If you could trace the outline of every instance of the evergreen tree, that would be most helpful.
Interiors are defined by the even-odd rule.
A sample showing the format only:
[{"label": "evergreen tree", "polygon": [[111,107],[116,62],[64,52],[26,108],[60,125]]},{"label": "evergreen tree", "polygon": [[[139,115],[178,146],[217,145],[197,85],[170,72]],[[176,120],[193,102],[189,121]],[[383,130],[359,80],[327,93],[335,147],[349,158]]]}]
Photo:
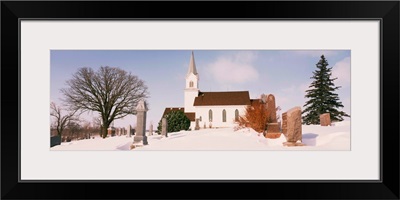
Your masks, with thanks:
[{"label": "evergreen tree", "polygon": [[305,108],[302,113],[306,115],[302,117],[303,121],[303,124],[320,124],[319,115],[325,113],[330,113],[330,117],[332,121],[343,121],[343,116],[350,117],[349,115],[342,111],[339,111],[338,108],[342,108],[343,106],[339,99],[339,95],[333,92],[340,88],[340,86],[335,86],[334,82],[332,82],[338,78],[331,78],[332,73],[331,72],[332,68],[326,67],[329,65],[327,61],[323,54],[320,60],[316,65],[317,69],[313,73],[311,79],[315,79],[314,80],[309,87],[310,89],[306,90],[307,95],[306,93],[305,97],[309,99],[304,106]]},{"label": "evergreen tree", "polygon": [[[181,111],[171,111],[171,112],[167,114],[164,116],[167,120],[168,128],[167,132],[177,132],[183,130],[188,130],[190,126],[190,121],[188,117]],[[158,126],[158,131],[159,135],[161,133],[162,125],[162,120],[160,120]]]}]

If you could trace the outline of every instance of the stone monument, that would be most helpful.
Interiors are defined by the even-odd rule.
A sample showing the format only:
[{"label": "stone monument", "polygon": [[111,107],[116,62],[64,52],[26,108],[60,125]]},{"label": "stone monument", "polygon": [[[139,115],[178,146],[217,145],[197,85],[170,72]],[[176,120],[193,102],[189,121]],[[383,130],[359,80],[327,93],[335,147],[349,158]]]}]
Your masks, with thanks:
[{"label": "stone monument", "polygon": [[266,107],[268,115],[267,118],[267,132],[265,135],[265,137],[270,138],[279,138],[281,134],[279,125],[277,121],[276,112],[276,108],[275,99],[274,95],[270,94],[266,96],[266,99],[265,96],[263,101],[267,102],[266,103]]},{"label": "stone monument", "polygon": [[153,125],[151,123],[149,130],[149,134],[150,136],[153,135]]},{"label": "stone monument", "polygon": [[325,114],[321,114],[320,117],[320,125],[323,126],[331,126],[330,113],[323,113]]},{"label": "stone monument", "polygon": [[168,119],[164,118],[162,120],[162,126],[161,135],[166,136],[164,137],[168,137],[168,130],[167,132],[168,128],[167,120]]},{"label": "stone monument", "polygon": [[128,137],[131,137],[132,135],[132,128],[130,124],[128,127],[127,133],[128,131]]},{"label": "stone monument", "polygon": [[196,123],[195,130],[199,130],[200,129],[199,124],[199,119],[196,119]]},{"label": "stone monument", "polygon": [[[283,124],[282,126],[283,132],[286,137],[287,142],[282,143],[285,146],[305,146],[303,145],[305,144],[301,143],[302,139],[302,131],[301,112],[301,108],[298,106],[293,108],[282,114]],[[300,143],[297,142],[300,141]]]},{"label": "stone monument", "polygon": [[136,108],[137,112],[137,122],[136,133],[134,139],[134,144],[138,144],[143,143],[141,144],[146,145],[148,144],[147,140],[146,131],[146,114],[148,110],[146,104],[144,100],[140,100]]}]

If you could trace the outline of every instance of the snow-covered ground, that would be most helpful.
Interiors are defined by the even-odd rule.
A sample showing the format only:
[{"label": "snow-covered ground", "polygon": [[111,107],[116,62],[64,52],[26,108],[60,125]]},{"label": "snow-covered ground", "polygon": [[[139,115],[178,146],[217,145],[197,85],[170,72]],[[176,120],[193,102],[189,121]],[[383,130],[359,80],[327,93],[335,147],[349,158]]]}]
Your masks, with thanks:
[{"label": "snow-covered ground", "polygon": [[[136,148],[131,151],[144,150],[350,150],[350,121],[337,122],[334,126],[323,127],[318,125],[303,125],[302,129],[303,135],[303,142],[307,146],[285,147],[281,144],[286,141],[285,137],[283,133],[279,139],[268,139],[251,129],[243,129],[235,132],[232,128],[208,129],[203,129],[195,131],[185,131],[169,133],[168,137],[163,137],[159,135],[148,136],[148,145]],[[50,150],[129,150],[134,137],[120,136],[115,136],[104,139],[99,138],[83,140],[66,143],[50,148]]]}]

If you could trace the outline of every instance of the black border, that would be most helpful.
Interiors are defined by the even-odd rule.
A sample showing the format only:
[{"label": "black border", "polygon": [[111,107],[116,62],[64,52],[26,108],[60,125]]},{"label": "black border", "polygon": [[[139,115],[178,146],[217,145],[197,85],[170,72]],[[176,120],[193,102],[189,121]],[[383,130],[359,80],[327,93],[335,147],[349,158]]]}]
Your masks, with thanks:
[{"label": "black border", "polygon": [[[399,62],[399,1],[355,1],[351,2],[335,1],[291,1],[277,2],[271,1],[241,2],[237,1],[229,2],[165,2],[146,2],[124,1],[117,2],[97,1],[80,2],[76,1],[62,1],[58,2],[46,1],[1,1],[1,93],[3,97],[1,103],[2,110],[1,121],[1,198],[6,199],[77,199],[88,198],[92,199],[149,198],[225,198],[229,199],[238,198],[299,199],[297,198],[315,199],[399,199]],[[382,182],[311,182],[303,181],[289,182],[285,181],[277,182],[259,182],[249,181],[245,182],[177,181],[152,181],[138,183],[120,182],[60,182],[56,183],[30,182],[19,182],[18,169],[19,157],[18,152],[18,135],[13,127],[18,126],[19,132],[20,96],[19,50],[19,19],[49,19],[139,19],[210,20],[222,19],[227,20],[263,20],[304,19],[314,20],[325,19],[347,20],[352,19],[377,19],[381,20],[381,102],[381,133],[387,133],[381,138],[382,150],[381,164]],[[18,75],[18,79],[9,75]]]}]

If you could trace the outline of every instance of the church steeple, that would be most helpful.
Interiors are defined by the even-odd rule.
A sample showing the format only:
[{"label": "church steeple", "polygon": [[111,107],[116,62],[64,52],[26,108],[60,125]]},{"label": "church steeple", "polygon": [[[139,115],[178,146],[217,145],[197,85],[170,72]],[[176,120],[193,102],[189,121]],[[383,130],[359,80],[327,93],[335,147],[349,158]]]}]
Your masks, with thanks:
[{"label": "church steeple", "polygon": [[195,75],[199,74],[197,72],[197,71],[195,63],[194,54],[192,50],[190,61],[189,66],[189,67],[187,75],[188,76],[192,73]]},{"label": "church steeple", "polygon": [[184,95],[185,97],[184,102],[185,100],[185,112],[194,112],[195,110],[194,105],[193,107],[194,102],[194,99],[198,96],[199,90],[198,84],[199,82],[199,75],[196,68],[194,56],[194,54],[192,50],[189,66],[189,68],[186,77],[186,83]]}]

